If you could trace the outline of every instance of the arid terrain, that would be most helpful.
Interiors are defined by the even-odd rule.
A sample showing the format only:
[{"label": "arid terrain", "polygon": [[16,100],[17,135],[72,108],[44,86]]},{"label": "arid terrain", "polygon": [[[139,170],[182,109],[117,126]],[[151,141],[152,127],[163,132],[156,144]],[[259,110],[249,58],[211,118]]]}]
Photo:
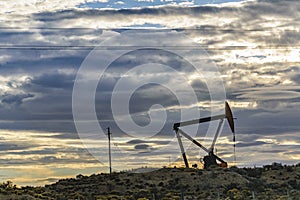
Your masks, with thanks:
[{"label": "arid terrain", "polygon": [[157,199],[163,200],[172,199],[283,199],[296,200],[300,199],[300,164],[289,166],[282,165],[278,163],[274,163],[260,168],[240,168],[232,167],[227,169],[217,168],[213,168],[205,170],[201,169],[169,168],[164,168],[157,170],[143,173],[123,172],[108,174],[94,174],[90,176],[77,175],[76,178],[66,179],[60,180],[53,184],[42,187],[18,187],[9,181],[2,184],[0,191],[0,199],[77,199],[84,199],[91,200],[97,199],[101,200],[112,199],[134,200]]}]

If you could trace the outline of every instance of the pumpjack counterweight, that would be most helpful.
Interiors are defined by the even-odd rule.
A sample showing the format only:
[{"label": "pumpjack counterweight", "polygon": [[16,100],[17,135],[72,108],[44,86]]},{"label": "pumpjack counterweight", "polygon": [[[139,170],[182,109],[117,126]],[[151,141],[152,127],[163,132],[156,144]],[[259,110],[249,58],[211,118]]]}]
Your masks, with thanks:
[{"label": "pumpjack counterweight", "polygon": [[[182,122],[174,123],[173,128],[176,133],[176,134],[181,151],[184,162],[186,167],[189,168],[189,164],[187,158],[181,138],[181,135],[191,141],[200,148],[205,151],[208,155],[204,157],[203,162],[204,160],[204,168],[207,168],[212,165],[218,165],[222,167],[227,167],[227,162],[226,162],[222,159],[216,155],[214,153],[214,147],[217,139],[221,131],[222,126],[225,118],[228,122],[231,130],[233,134],[233,140],[235,143],[235,138],[234,119],[230,108],[228,103],[226,101],[225,103],[225,114],[218,115],[192,120]],[[219,120],[219,124],[213,140],[211,145],[209,149],[200,144],[200,143],[182,130],[179,128],[182,127],[211,121],[215,121],[213,120]],[[217,164],[217,161],[221,162],[219,163],[221,164]]]}]

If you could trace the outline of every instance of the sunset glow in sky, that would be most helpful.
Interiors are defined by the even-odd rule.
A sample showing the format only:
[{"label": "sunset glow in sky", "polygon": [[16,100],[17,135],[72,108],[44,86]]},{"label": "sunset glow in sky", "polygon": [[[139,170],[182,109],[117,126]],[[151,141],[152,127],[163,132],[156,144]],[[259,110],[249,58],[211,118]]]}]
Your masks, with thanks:
[{"label": "sunset glow in sky", "polygon": [[[74,123],[72,105],[73,86],[80,67],[92,50],[106,40],[121,35],[124,31],[133,29],[145,31],[166,30],[181,33],[205,50],[211,62],[204,63],[207,81],[215,75],[209,66],[214,65],[218,71],[218,78],[223,81],[226,97],[236,118],[236,157],[238,166],[259,166],[276,162],[287,164],[300,163],[300,121],[300,0],[277,1],[273,0],[204,0],[184,1],[170,0],[166,1],[76,0],[63,1],[59,0],[48,1],[38,0],[1,0],[0,5],[0,166],[0,181],[10,180],[19,185],[44,185],[65,177],[74,177],[78,174],[90,174],[108,171],[107,164],[107,140],[104,134],[101,140],[91,137],[85,141],[81,140]],[[126,170],[143,166],[154,167],[173,165],[183,166],[178,145],[171,125],[179,120],[180,111],[200,110],[202,116],[208,116],[212,108],[223,113],[223,102],[212,101],[209,89],[202,77],[185,66],[183,59],[163,52],[156,54],[152,49],[140,52],[136,51],[115,60],[97,86],[95,96],[95,108],[101,129],[111,126],[113,162],[114,170]],[[126,122],[128,116],[113,116],[110,100],[115,86],[121,77],[126,77],[125,86],[146,81],[159,81],[176,88],[176,93],[156,84],[149,84],[137,89],[130,100],[130,118],[140,126],[147,126],[152,115],[161,117],[163,111],[167,114],[164,128],[153,137],[145,137],[143,130],[133,133],[134,137],[116,125],[116,117]],[[232,135],[226,122],[217,144],[217,154],[232,165],[234,161]],[[142,65],[145,59],[150,62],[158,61],[179,71],[182,78],[177,78],[167,67],[157,73],[156,67],[147,66],[147,70],[133,70],[124,75],[122,73],[134,65]],[[191,145],[187,153],[192,164],[196,162],[206,154]],[[205,124],[200,126],[196,137],[208,145],[212,138],[204,134],[209,128]],[[198,102],[192,102],[192,96],[184,94],[188,86],[194,89]],[[84,75],[90,80],[97,79],[98,74],[91,70]],[[183,104],[177,101],[178,93],[186,97]],[[174,41],[174,44],[186,44],[183,38]],[[119,46],[126,45],[126,41],[120,41]],[[99,157],[92,157],[90,149]],[[97,49],[100,58],[103,49]],[[184,140],[186,147],[191,143]],[[86,130],[87,134],[96,130]],[[193,60],[198,56],[190,55]],[[187,133],[193,130],[186,128]]]}]

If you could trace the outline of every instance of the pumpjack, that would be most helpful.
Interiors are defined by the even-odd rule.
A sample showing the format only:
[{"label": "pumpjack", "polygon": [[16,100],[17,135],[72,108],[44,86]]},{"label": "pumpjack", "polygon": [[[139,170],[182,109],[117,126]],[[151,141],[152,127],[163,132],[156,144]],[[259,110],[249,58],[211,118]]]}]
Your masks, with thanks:
[{"label": "pumpjack", "polygon": [[[210,167],[211,166],[219,166],[223,168],[227,168],[228,165],[227,162],[222,159],[216,155],[214,153],[214,147],[218,137],[221,131],[221,129],[225,119],[227,120],[230,128],[233,134],[234,149],[235,147],[235,133],[234,120],[232,112],[228,103],[229,102],[225,102],[225,114],[224,114],[213,116],[197,119],[186,121],[175,123],[173,126],[181,151],[184,162],[186,167],[189,168],[189,164],[187,158],[183,145],[181,138],[181,135],[191,141],[196,145],[207,153],[209,153],[203,159],[204,163],[204,167],[205,169]],[[181,127],[203,123],[211,121],[215,121],[213,120],[219,120],[219,122],[214,138],[210,147],[211,148],[207,148],[202,145],[196,140],[179,128]],[[235,148],[234,151],[235,153]]]}]

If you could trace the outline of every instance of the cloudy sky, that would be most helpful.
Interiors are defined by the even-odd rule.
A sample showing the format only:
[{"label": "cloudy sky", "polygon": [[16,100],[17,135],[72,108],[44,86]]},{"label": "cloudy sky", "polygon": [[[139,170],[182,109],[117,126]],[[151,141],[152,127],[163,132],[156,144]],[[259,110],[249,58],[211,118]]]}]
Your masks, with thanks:
[{"label": "cloudy sky", "polygon": [[[236,158],[238,166],[258,166],[275,162],[290,164],[298,163],[300,159],[299,113],[300,109],[300,1],[253,0],[249,1],[235,0],[156,1],[80,0],[63,1],[59,0],[46,1],[40,0],[15,1],[1,0],[0,5],[0,94],[0,180],[11,180],[18,184],[42,185],[64,177],[73,177],[78,173],[87,174],[107,172],[107,137],[102,132],[110,125],[112,133],[113,163],[115,171],[147,166],[159,167],[171,164],[182,165],[179,148],[171,126],[175,122],[223,112],[223,102],[227,99],[236,118]],[[234,160],[232,136],[226,122],[216,145],[217,154],[232,165]],[[218,122],[183,129],[208,146]],[[192,146],[186,149],[191,163],[197,162],[205,153]],[[184,143],[187,148],[191,144],[184,139]]]}]

